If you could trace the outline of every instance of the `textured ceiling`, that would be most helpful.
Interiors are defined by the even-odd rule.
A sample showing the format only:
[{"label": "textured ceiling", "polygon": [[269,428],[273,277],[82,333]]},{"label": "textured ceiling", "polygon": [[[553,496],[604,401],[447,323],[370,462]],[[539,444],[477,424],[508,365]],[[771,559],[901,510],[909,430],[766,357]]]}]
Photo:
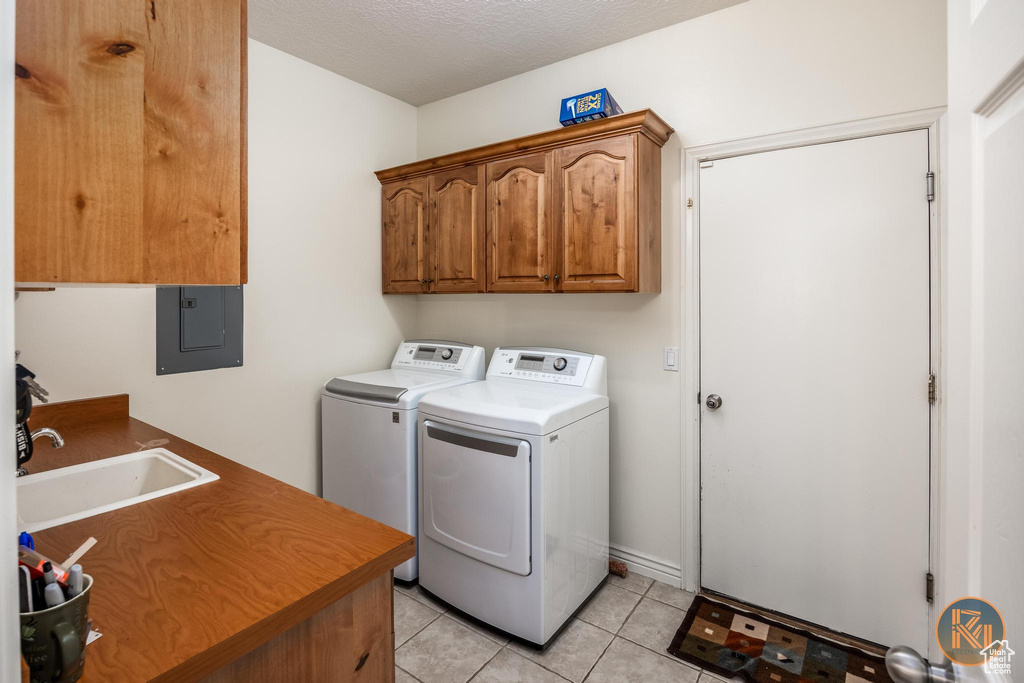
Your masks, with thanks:
[{"label": "textured ceiling", "polygon": [[249,33],[250,37],[414,105],[424,104],[732,5],[745,0],[250,0]]}]

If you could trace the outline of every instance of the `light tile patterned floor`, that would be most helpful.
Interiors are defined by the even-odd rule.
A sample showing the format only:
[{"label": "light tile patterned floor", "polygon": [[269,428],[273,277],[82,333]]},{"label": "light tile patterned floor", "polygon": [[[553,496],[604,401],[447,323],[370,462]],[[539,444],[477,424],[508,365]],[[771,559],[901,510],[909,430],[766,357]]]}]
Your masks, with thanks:
[{"label": "light tile patterned floor", "polygon": [[694,595],[631,572],[626,579],[610,576],[608,582],[545,652],[539,652],[453,614],[414,587],[395,586],[396,681],[401,683],[590,683],[720,683],[721,679],[665,653]]}]

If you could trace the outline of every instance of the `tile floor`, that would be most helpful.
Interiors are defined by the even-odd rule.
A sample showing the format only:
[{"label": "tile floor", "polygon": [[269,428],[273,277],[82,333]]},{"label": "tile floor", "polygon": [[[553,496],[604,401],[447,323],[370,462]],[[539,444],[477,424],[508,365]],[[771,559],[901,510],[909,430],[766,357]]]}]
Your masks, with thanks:
[{"label": "tile floor", "polygon": [[396,681],[400,683],[566,683],[625,683],[715,683],[721,679],[665,653],[694,595],[631,572],[626,579],[613,576],[543,654],[463,619],[433,601],[417,588],[395,587],[395,609]]}]

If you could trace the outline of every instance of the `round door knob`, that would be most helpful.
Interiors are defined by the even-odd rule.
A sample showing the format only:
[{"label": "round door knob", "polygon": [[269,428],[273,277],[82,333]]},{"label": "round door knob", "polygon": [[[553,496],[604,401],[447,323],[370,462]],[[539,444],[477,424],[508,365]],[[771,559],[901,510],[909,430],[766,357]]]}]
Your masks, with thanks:
[{"label": "round door knob", "polygon": [[427,280],[426,279],[422,279],[420,283],[424,285],[427,284]]},{"label": "round door knob", "polygon": [[567,365],[567,361],[564,357],[560,357],[554,361],[553,366],[556,371],[563,371]]},{"label": "round door knob", "polygon": [[451,348],[447,348],[442,351],[441,355],[442,359],[447,360],[448,360],[453,356],[453,352]]},{"label": "round door knob", "polygon": [[549,280],[550,278],[551,277],[547,274],[546,273],[543,277],[543,279],[545,282]]},{"label": "round door knob", "polygon": [[705,404],[709,410],[714,411],[721,407],[723,402],[721,397],[716,394],[712,394],[707,397]]}]

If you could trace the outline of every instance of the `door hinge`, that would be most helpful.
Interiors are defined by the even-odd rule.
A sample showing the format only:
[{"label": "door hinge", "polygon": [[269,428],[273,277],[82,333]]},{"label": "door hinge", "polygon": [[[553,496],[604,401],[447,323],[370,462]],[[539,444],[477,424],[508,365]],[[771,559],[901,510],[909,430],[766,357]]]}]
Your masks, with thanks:
[{"label": "door hinge", "polygon": [[929,404],[934,404],[936,401],[936,378],[934,374],[929,374],[928,379],[927,388],[927,392],[928,400]]},{"label": "door hinge", "polygon": [[934,603],[934,575],[929,571],[926,575],[926,599],[928,603]]},{"label": "door hinge", "polygon": [[701,402],[701,393],[702,392],[698,391],[697,396],[697,404],[699,405]]},{"label": "door hinge", "polygon": [[935,197],[935,176],[934,172],[928,172],[926,175],[926,197],[929,202],[933,201]]}]

